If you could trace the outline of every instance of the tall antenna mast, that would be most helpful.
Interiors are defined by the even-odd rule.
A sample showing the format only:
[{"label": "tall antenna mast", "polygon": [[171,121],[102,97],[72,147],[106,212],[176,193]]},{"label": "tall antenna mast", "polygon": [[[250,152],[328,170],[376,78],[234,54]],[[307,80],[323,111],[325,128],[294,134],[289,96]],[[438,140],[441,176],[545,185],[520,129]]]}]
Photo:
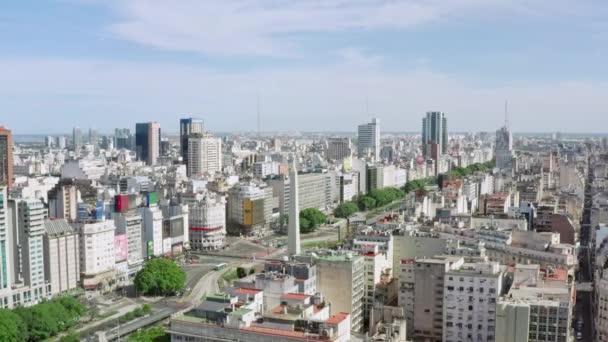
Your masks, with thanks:
[{"label": "tall antenna mast", "polygon": [[258,94],[257,99],[257,135],[259,139],[261,137],[261,133],[260,114],[260,99]]},{"label": "tall antenna mast", "polygon": [[366,97],[366,115],[369,115],[369,99],[370,98]]},{"label": "tall antenna mast", "polygon": [[505,100],[504,110],[505,120],[505,127],[507,128],[509,127],[508,114],[508,102],[509,101]]}]

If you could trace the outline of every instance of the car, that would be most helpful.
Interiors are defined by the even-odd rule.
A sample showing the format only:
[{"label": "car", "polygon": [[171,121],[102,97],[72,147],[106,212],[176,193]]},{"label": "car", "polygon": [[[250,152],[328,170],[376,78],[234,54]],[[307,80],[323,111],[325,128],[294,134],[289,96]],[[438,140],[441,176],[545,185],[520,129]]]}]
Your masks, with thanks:
[{"label": "car", "polygon": [[576,340],[582,340],[583,336],[582,337],[582,332],[579,331],[576,335]]}]

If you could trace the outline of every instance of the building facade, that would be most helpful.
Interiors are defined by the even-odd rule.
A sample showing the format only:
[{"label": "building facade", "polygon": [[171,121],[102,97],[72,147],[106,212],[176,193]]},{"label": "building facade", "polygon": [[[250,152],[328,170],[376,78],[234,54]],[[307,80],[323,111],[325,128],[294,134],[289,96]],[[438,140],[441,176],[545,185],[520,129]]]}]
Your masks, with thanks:
[{"label": "building facade", "polygon": [[370,123],[364,124],[358,126],[358,131],[357,152],[359,158],[364,158],[368,155],[374,161],[379,161],[380,145],[380,124],[379,119],[373,118]]},{"label": "building facade", "polygon": [[161,133],[160,124],[156,122],[150,122],[146,123],[136,123],[135,140],[135,149],[138,160],[144,161],[148,165],[155,165],[160,154],[160,141]]}]

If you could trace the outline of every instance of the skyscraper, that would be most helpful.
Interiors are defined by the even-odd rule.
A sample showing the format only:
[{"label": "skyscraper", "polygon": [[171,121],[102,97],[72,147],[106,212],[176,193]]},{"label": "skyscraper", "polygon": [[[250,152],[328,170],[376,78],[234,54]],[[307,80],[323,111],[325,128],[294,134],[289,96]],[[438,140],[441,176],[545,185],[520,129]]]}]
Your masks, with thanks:
[{"label": "skyscraper", "polygon": [[9,189],[13,183],[13,161],[12,150],[13,144],[12,135],[11,131],[4,127],[0,125],[0,186],[6,185]]},{"label": "skyscraper", "polygon": [[188,146],[187,151],[187,171],[189,176],[195,176],[205,174],[213,174],[217,172],[221,172],[222,166],[222,155],[221,138],[198,134],[191,134],[187,142]]},{"label": "skyscraper", "polygon": [[422,143],[423,153],[426,158],[437,160],[439,156],[447,153],[448,144],[447,121],[444,112],[427,112],[425,117],[422,121]]},{"label": "skyscraper", "polygon": [[99,145],[99,136],[97,130],[93,129],[94,128],[89,128],[89,144],[93,145],[94,148],[97,148]]},{"label": "skyscraper", "polygon": [[78,153],[83,145],[82,131],[78,127],[74,127],[73,129],[72,140],[72,144],[74,152]]},{"label": "skyscraper", "polygon": [[127,149],[132,150],[132,135],[130,129],[126,128],[121,129],[116,127],[114,135],[115,142],[114,145],[116,149]]},{"label": "skyscraper", "polygon": [[506,125],[497,130],[496,133],[495,148],[496,166],[500,171],[510,172],[512,168],[513,151],[512,144],[512,135],[508,127]]},{"label": "skyscraper", "polygon": [[135,141],[136,153],[139,160],[145,161],[149,165],[155,165],[160,153],[160,138],[161,132],[159,123],[155,122],[149,122],[147,123],[136,123]]},{"label": "skyscraper", "polygon": [[358,154],[359,158],[365,158],[369,153],[374,162],[375,161],[379,160],[380,140],[380,131],[379,120],[374,117],[370,123],[364,124],[358,126],[358,142],[357,146]]},{"label": "skyscraper", "polygon": [[195,134],[204,134],[204,124],[203,120],[195,118],[184,118],[180,120],[180,147],[181,155],[185,164],[188,164],[188,139],[190,135]]},{"label": "skyscraper", "polygon": [[350,138],[335,137],[328,139],[327,159],[335,161],[341,161],[348,157],[350,157],[352,152],[352,148]]}]

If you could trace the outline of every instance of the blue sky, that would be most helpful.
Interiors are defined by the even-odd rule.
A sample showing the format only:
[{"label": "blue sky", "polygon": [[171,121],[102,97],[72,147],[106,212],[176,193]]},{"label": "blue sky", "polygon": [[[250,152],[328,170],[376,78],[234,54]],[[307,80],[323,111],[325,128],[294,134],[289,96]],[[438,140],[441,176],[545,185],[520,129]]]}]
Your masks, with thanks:
[{"label": "blue sky", "polygon": [[603,132],[608,121],[608,66],[608,1],[526,0],[58,0],[50,1],[8,1],[0,5],[0,118],[0,123],[11,127],[15,133],[69,132],[72,126],[93,127],[108,133],[115,127],[131,127],[138,121],[159,121],[166,131],[176,131],[179,117],[201,116],[211,131],[255,131],[257,96],[260,100],[263,131],[324,130],[351,131],[374,115],[381,119],[384,131],[417,131],[424,111],[439,110],[446,112],[452,130],[494,130],[503,122],[503,100],[508,99],[513,130],[525,132],[550,131]]}]

